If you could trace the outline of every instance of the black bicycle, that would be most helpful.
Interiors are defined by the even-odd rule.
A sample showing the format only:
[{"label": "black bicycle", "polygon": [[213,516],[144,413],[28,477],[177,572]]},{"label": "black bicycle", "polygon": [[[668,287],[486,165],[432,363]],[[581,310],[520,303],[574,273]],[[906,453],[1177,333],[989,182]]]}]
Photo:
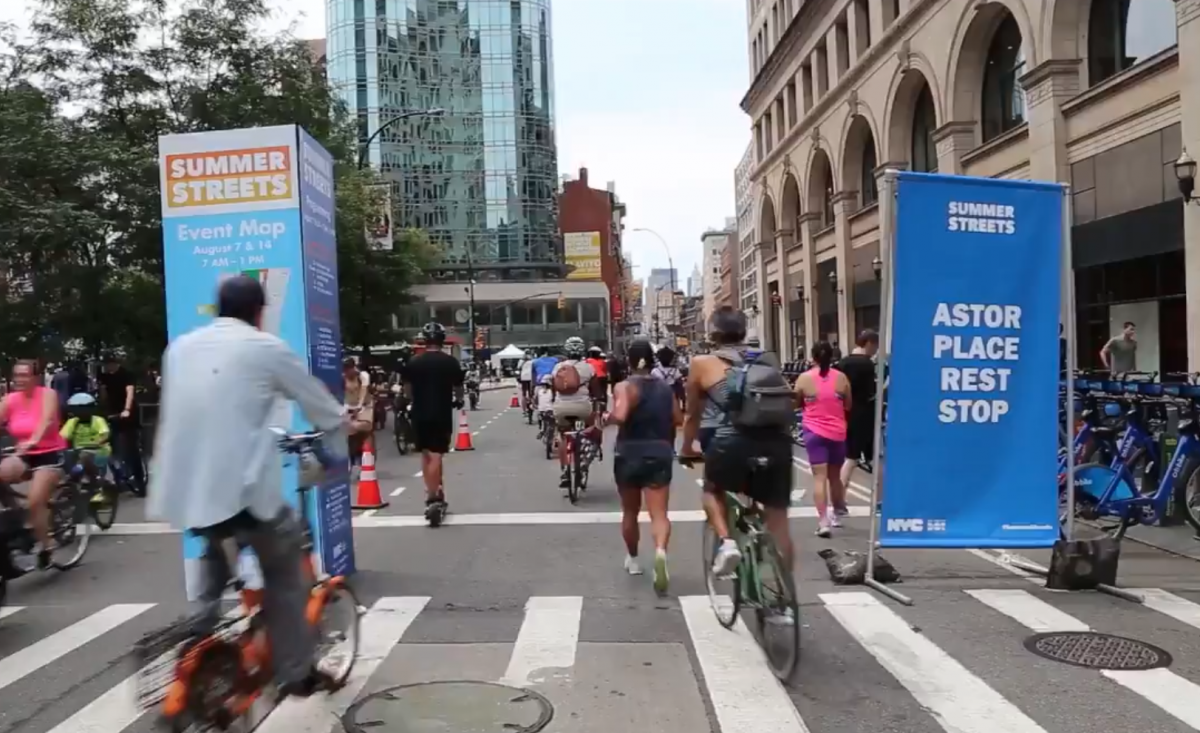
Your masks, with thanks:
[{"label": "black bicycle", "polygon": [[393,423],[395,444],[400,455],[407,455],[414,444],[412,424],[409,417],[408,406],[404,401],[398,399],[393,407],[394,417]]},{"label": "black bicycle", "polygon": [[573,429],[564,433],[562,439],[567,441],[569,478],[567,488],[568,492],[567,497],[572,504],[576,504],[582,493],[587,491],[590,466],[597,454],[596,442],[587,435],[587,429],[584,425],[584,421],[576,419],[574,423]]}]

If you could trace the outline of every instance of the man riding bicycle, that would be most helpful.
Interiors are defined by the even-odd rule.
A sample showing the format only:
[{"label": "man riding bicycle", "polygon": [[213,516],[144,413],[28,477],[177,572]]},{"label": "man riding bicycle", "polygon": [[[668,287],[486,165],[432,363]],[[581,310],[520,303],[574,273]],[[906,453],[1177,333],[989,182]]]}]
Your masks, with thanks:
[{"label": "man riding bicycle", "polygon": [[[576,421],[582,421],[587,428],[592,427],[594,414],[587,386],[595,376],[591,366],[584,360],[585,344],[580,337],[570,337],[566,342],[563,349],[566,359],[554,367],[551,374],[554,393],[554,417],[560,434],[573,430]],[[560,488],[567,489],[570,485],[567,440],[559,440],[559,458],[561,470]]]},{"label": "man riding bicycle", "polygon": [[607,364],[604,358],[602,349],[598,346],[592,346],[588,351],[586,362],[593,369],[594,377],[588,382],[589,395],[598,412],[603,412],[607,410],[607,397],[608,393],[607,374]]},{"label": "man riding bicycle", "polygon": [[199,594],[200,612],[192,629],[198,634],[209,633],[219,621],[221,600],[231,574],[225,546],[227,539],[254,550],[262,573],[264,600],[262,604],[276,680],[282,693],[304,696],[333,688],[333,679],[315,666],[316,632],[305,616],[311,590],[302,571],[303,533],[282,491],[281,461],[276,453],[276,440],[269,428],[292,419],[286,400],[296,402],[317,431],[339,431],[340,437],[325,441],[326,448],[344,455],[347,439],[340,429],[346,424],[343,407],[318,379],[309,374],[306,363],[279,338],[260,329],[266,298],[259,279],[241,275],[226,279],[219,288],[216,320],[177,339],[164,352],[155,466],[148,494],[148,515],[205,538],[207,545],[200,563],[202,583]]}]

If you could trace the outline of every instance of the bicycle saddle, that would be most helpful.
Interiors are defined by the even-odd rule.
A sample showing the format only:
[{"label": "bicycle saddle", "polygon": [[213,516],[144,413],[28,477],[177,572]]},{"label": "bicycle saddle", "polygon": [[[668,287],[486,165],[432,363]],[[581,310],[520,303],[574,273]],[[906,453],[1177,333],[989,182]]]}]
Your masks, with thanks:
[{"label": "bicycle saddle", "polygon": [[1102,439],[1110,439],[1115,437],[1117,432],[1115,428],[1111,426],[1097,426],[1092,428],[1092,434],[1096,437]]}]

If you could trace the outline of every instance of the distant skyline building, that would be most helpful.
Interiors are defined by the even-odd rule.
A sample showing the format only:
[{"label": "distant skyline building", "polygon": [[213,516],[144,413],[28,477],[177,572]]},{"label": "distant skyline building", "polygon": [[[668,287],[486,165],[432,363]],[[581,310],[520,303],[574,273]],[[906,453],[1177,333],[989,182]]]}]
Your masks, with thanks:
[{"label": "distant skyline building", "polygon": [[443,268],[434,272],[435,281],[465,281],[470,273],[476,281],[534,280],[563,274],[556,205],[558,178],[555,136],[550,0],[392,0],[375,4],[356,0],[327,0],[327,76],[358,121],[360,142],[400,115],[444,109],[442,116],[417,115],[391,125],[371,143],[369,163],[390,180],[398,225],[424,229],[443,254]]},{"label": "distant skyline building", "polygon": [[700,291],[702,287],[702,275],[700,265],[696,264],[693,268],[692,272],[687,281],[686,295],[689,297],[696,297],[700,295]]}]

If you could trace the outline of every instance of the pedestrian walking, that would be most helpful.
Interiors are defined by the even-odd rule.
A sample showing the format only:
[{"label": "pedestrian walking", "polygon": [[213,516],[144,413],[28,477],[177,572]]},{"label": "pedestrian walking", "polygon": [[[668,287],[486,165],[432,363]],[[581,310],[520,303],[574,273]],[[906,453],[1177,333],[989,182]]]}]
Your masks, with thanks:
[{"label": "pedestrian walking", "polygon": [[803,406],[803,425],[804,441],[814,478],[814,498],[819,520],[817,536],[830,537],[832,527],[841,526],[833,507],[845,505],[845,487],[841,478],[841,470],[846,457],[847,414],[853,406],[849,382],[845,375],[832,367],[834,349],[827,341],[820,341],[813,347],[812,355],[817,366],[802,374],[796,381],[795,388],[796,396]]}]

